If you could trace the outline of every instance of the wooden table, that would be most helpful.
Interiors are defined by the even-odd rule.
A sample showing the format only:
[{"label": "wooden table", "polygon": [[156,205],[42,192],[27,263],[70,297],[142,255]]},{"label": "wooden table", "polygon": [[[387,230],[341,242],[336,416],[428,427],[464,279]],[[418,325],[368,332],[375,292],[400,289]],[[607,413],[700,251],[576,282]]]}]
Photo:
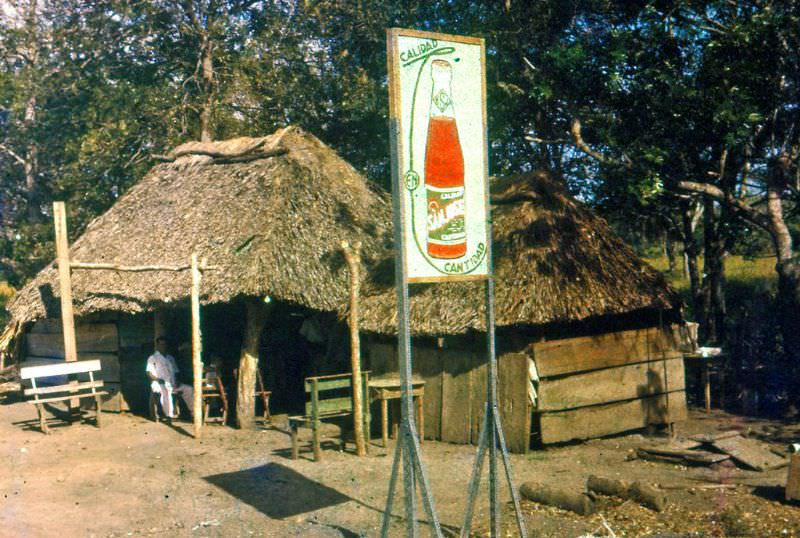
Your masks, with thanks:
[{"label": "wooden table", "polygon": [[[378,400],[381,402],[381,415],[382,437],[384,447],[388,447],[388,424],[389,420],[388,411],[388,401],[392,399],[399,399],[402,397],[401,382],[399,377],[387,377],[385,378],[374,378],[370,380],[370,402]],[[412,378],[412,396],[415,400],[416,406],[418,430],[420,443],[423,443],[424,433],[424,389],[425,381],[418,378]]]},{"label": "wooden table", "polygon": [[[701,381],[704,387],[704,391],[705,409],[706,413],[710,413],[711,405],[711,390],[710,379],[712,363],[720,363],[724,361],[725,355],[721,353],[713,355],[707,355],[700,353],[689,353],[684,355],[684,365],[695,364],[699,364],[701,368]],[[722,398],[722,392],[724,383],[722,370],[719,370],[719,383],[721,391],[720,401]],[[724,403],[721,401],[720,406]]]}]

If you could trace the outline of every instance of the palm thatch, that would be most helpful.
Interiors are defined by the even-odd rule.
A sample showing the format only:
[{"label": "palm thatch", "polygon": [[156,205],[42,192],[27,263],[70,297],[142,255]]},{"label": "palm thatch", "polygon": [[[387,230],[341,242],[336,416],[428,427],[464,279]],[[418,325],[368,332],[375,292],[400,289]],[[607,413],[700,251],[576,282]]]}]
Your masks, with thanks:
[{"label": "palm thatch", "polygon": [[[390,209],[386,196],[372,191],[362,176],[315,137],[292,127],[263,138],[241,138],[223,142],[183,144],[172,152],[144,178],[103,215],[94,220],[69,250],[72,262],[113,263],[128,266],[156,264],[186,266],[193,251],[215,268],[204,273],[201,298],[204,303],[226,302],[238,296],[268,296],[320,310],[341,311],[348,302],[348,278],[340,241],[363,241],[366,262],[384,252],[383,238],[390,236]],[[190,291],[190,271],[170,272],[163,271],[131,272],[77,269],[73,271],[73,297],[77,316],[97,311],[141,312],[186,299]],[[26,322],[58,312],[57,270],[52,263],[19,292],[8,308],[16,322]]]},{"label": "palm thatch", "polygon": [[[496,326],[538,326],[557,323],[566,323],[651,309],[664,311],[678,308],[681,300],[656,270],[645,263],[615,234],[604,220],[576,201],[544,171],[492,181],[492,209],[496,296]],[[416,285],[411,288],[411,331],[417,335],[458,334],[473,330],[485,330],[484,287],[483,282],[458,282],[430,285]],[[362,310],[362,329],[389,335],[397,331],[396,296],[384,277],[382,286],[374,285],[372,295],[364,299]]]}]

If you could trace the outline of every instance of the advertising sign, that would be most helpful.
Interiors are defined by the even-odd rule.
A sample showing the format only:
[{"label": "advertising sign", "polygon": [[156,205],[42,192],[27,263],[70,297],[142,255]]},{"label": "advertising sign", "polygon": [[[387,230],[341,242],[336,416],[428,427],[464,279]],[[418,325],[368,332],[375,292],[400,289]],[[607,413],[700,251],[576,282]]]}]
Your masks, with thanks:
[{"label": "advertising sign", "polygon": [[400,203],[406,271],[409,282],[432,282],[486,278],[488,272],[488,194],[485,95],[485,53],[483,39],[392,28],[389,35],[389,79],[390,115],[395,127],[396,176],[399,180]]}]

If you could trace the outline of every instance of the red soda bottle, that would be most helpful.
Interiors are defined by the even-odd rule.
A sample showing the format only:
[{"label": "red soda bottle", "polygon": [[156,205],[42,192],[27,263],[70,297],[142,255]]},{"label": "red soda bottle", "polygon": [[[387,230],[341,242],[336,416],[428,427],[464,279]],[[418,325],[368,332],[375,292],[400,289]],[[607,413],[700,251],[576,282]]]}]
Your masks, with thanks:
[{"label": "red soda bottle", "polygon": [[451,91],[452,67],[448,61],[437,59],[431,63],[431,73],[433,84],[425,159],[425,182],[427,206],[427,251],[431,257],[441,259],[459,258],[466,254],[464,163],[455,117]]}]

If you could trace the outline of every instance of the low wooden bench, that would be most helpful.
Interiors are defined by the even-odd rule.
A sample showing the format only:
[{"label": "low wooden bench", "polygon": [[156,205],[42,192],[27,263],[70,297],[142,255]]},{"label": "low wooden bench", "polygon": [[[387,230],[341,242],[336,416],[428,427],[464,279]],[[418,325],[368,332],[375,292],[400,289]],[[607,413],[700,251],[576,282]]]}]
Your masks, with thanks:
[{"label": "low wooden bench", "polygon": [[[30,380],[31,388],[24,389],[24,395],[34,397],[27,402],[36,405],[41,429],[43,433],[49,434],[44,412],[44,404],[61,401],[67,401],[76,399],[93,398],[96,404],[96,425],[100,428],[102,407],[101,396],[107,391],[96,390],[103,386],[103,380],[94,380],[94,372],[101,372],[101,364],[99,360],[90,360],[88,361],[66,362],[57,364],[26,367],[21,368],[20,376],[23,381]],[[76,374],[88,374],[89,381],[74,382],[58,385],[47,385],[39,386],[43,378],[68,376]]]},{"label": "low wooden bench", "polygon": [[[305,405],[305,416],[289,416],[289,426],[291,431],[292,449],[292,459],[297,459],[299,455],[298,436],[298,428],[303,426],[312,428],[312,444],[315,461],[320,461],[322,457],[320,439],[320,427],[323,420],[352,415],[353,411],[352,384],[352,374],[338,374],[325,376],[311,377],[305,379],[305,392],[309,394],[309,401]],[[368,400],[369,388],[369,371],[362,372],[362,392],[364,431],[368,445],[370,437],[369,433],[370,417]]]}]

